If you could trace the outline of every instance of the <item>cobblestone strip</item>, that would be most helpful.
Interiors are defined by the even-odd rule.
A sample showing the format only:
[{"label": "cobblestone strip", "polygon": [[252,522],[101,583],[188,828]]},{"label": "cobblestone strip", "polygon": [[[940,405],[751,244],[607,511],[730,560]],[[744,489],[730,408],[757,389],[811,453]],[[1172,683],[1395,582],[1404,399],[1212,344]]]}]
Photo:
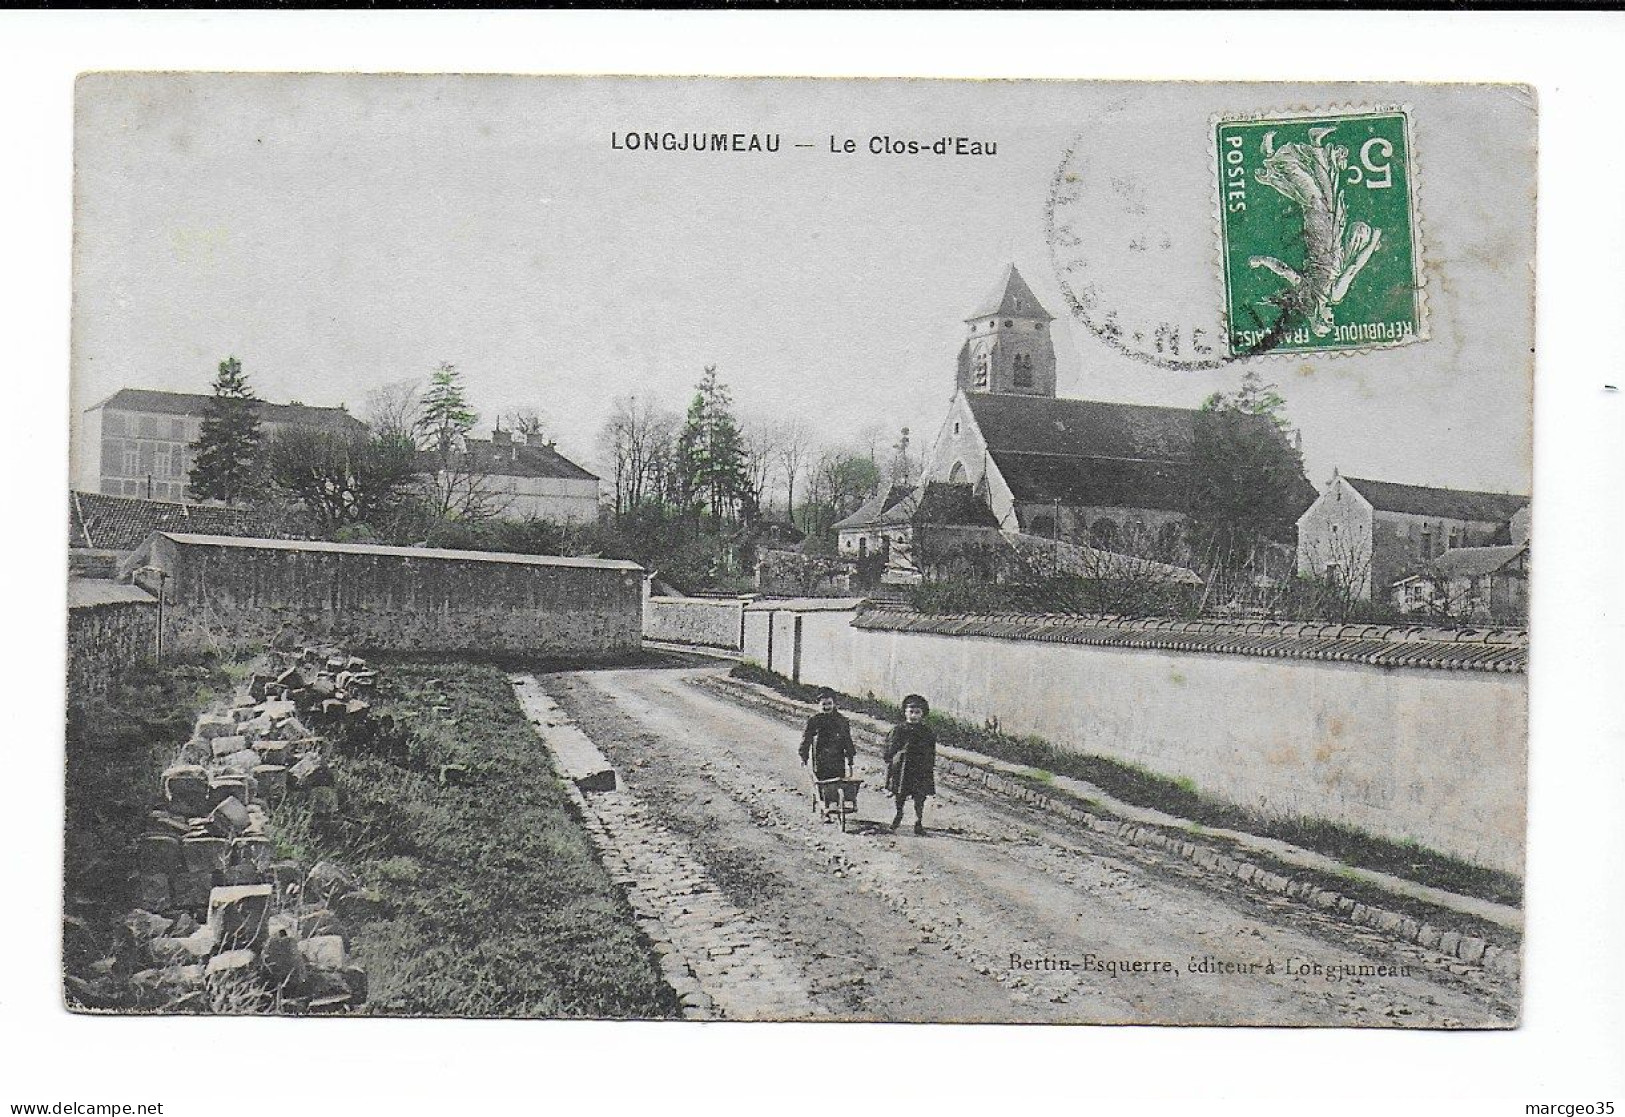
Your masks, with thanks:
[{"label": "cobblestone strip", "polygon": [[[723,897],[688,843],[656,823],[637,796],[618,781],[618,790],[586,791],[567,779],[564,783],[612,880],[623,889],[641,929],[651,942],[664,978],[678,997],[685,1019],[771,1020],[804,1019],[826,1014],[810,997],[806,981],[794,965],[771,949],[771,930]],[[530,675],[510,676],[525,713],[545,745],[549,728],[574,727]]]},{"label": "cobblestone strip", "polygon": [[[1127,843],[1176,856],[1212,873],[1226,876],[1258,889],[1297,901],[1398,940],[1440,952],[1504,977],[1517,978],[1521,970],[1519,953],[1488,942],[1480,937],[1445,930],[1393,911],[1362,903],[1317,885],[1313,879],[1287,875],[1223,853],[1206,844],[1189,841],[1156,826],[1097,816],[1069,798],[1048,795],[989,767],[938,755],[938,769],[1043,810],[1066,816],[1087,829],[1112,836]],[[800,717],[812,708],[761,687],[716,677],[701,685],[742,702]],[[868,731],[855,716],[852,722],[860,737]]]}]

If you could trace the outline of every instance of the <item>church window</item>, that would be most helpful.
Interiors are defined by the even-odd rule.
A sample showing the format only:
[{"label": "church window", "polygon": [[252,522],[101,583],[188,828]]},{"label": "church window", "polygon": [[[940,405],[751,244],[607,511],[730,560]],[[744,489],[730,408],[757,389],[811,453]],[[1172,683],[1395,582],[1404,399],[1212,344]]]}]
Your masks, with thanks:
[{"label": "church window", "polygon": [[1005,328],[1011,328],[1013,325],[1013,321],[1008,319],[1003,322]]},{"label": "church window", "polygon": [[956,484],[965,483],[967,480],[967,472],[962,462],[956,462],[950,473],[949,482]]},{"label": "church window", "polygon": [[1033,384],[1033,369],[1030,355],[1024,354],[1018,354],[1014,360],[1014,386],[1021,388],[1031,388]]},{"label": "church window", "polygon": [[961,428],[960,422],[957,419],[954,424],[954,434],[956,435],[960,434]]},{"label": "church window", "polygon": [[989,384],[989,355],[985,352],[978,356],[975,375],[975,387],[986,389]]}]

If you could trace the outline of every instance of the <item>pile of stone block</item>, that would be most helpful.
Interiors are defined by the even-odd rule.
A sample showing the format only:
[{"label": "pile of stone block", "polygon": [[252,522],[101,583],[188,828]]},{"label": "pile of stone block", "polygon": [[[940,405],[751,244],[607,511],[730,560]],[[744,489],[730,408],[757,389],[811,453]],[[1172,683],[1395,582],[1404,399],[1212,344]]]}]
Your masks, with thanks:
[{"label": "pile of stone block", "polygon": [[369,718],[368,694],[377,678],[361,659],[335,649],[303,649],[294,656],[271,652],[270,670],[257,672],[229,705],[204,713],[160,780],[160,800],[150,815],[150,827],[136,842],[138,908],[125,916],[117,956],[91,968],[88,977],[69,979],[70,990],[91,1006],[116,1002],[120,970],[137,1006],[175,1010],[334,1012],[366,999],[366,973],[349,954],[343,913],[362,914],[379,899],[338,866],[323,861],[310,868],[274,857],[270,809],[294,796],[318,817],[338,811],[338,793],[324,755],[329,740],[316,729],[337,723],[352,726]]}]

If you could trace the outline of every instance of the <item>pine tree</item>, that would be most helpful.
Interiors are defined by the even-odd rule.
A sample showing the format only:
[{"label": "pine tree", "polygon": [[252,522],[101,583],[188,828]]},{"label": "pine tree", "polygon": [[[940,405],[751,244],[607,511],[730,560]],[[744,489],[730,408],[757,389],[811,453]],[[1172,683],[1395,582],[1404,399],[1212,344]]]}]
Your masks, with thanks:
[{"label": "pine tree", "polygon": [[744,441],[733,414],[730,393],[717,379],[716,367],[708,365],[689,407],[677,447],[677,469],[678,495],[686,510],[695,515],[706,512],[719,521],[733,518],[742,511],[750,493]]},{"label": "pine tree", "polygon": [[235,357],[229,357],[219,364],[212,397],[207,404],[199,438],[192,445],[193,464],[189,474],[190,495],[194,499],[241,503],[252,499],[261,492],[261,441],[256,396],[248,384],[240,363]]},{"label": "pine tree", "polygon": [[460,374],[453,364],[443,362],[431,375],[430,387],[422,398],[417,428],[425,443],[425,448],[443,454],[448,454],[459,447],[478,422],[478,416],[469,405]]}]

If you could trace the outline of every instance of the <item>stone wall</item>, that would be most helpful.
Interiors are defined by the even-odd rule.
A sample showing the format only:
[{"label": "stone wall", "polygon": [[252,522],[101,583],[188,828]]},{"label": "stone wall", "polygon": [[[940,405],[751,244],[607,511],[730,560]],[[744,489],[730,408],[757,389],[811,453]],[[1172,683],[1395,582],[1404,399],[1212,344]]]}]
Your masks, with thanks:
[{"label": "stone wall", "polygon": [[[897,701],[909,691],[927,695],[941,714],[1139,765],[1164,776],[1192,780],[1200,791],[1270,815],[1331,819],[1392,840],[1410,840],[1490,868],[1522,874],[1526,791],[1527,688],[1522,670],[1463,668],[1476,655],[1505,665],[1518,650],[1462,645],[1454,670],[1447,653],[1394,651],[1392,662],[1433,663],[1429,666],[1374,667],[1381,641],[1344,638],[1350,660],[1278,657],[1267,648],[1289,638],[1259,634],[1252,653],[1180,650],[1203,645],[1195,631],[1167,631],[1160,640],[1101,639],[1091,643],[1036,638],[1041,622],[1022,617],[980,626],[950,618],[933,632],[859,626],[857,610],[801,609],[782,601],[771,612],[760,602],[747,609],[745,659],[767,666],[772,629],[771,670],[809,684]],[[1005,636],[951,634],[954,628],[1008,632]]]},{"label": "stone wall", "polygon": [[722,599],[661,597],[651,596],[644,603],[643,636],[649,639],[737,650],[741,646],[743,613],[747,598]]},{"label": "stone wall", "polygon": [[291,635],[372,649],[585,656],[611,656],[637,651],[641,642],[642,576],[637,564],[608,560],[157,533],[125,563],[125,571],[148,589],[158,589],[158,570],[163,572],[166,638],[207,643],[284,641]]},{"label": "stone wall", "polygon": [[68,588],[67,663],[67,697],[70,705],[105,696],[128,665],[154,655],[157,627],[157,600],[138,588],[105,581],[70,578]]}]

